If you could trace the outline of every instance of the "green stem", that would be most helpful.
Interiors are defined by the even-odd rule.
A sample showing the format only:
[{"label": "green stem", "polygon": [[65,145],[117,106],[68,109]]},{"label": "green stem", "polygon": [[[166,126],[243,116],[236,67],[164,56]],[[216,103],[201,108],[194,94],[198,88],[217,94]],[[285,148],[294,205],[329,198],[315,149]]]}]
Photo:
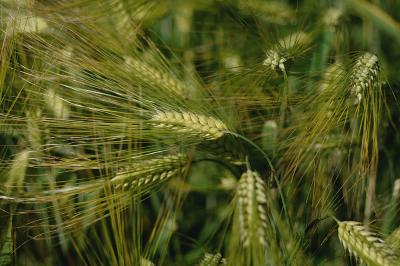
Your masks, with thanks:
[{"label": "green stem", "polygon": [[281,100],[282,100],[280,110],[280,118],[279,129],[283,129],[285,125],[286,113],[286,111],[288,103],[288,79],[286,71],[283,71],[284,79],[284,86],[283,88]]}]

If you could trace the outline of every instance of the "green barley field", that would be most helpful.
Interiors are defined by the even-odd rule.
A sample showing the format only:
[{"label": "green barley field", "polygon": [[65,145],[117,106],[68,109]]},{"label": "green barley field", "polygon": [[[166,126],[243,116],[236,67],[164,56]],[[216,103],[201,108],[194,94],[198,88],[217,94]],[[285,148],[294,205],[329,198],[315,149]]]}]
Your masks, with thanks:
[{"label": "green barley field", "polygon": [[0,0],[0,265],[23,265],[224,266],[300,265],[342,266],[346,265],[397,266],[400,262],[400,0]]}]

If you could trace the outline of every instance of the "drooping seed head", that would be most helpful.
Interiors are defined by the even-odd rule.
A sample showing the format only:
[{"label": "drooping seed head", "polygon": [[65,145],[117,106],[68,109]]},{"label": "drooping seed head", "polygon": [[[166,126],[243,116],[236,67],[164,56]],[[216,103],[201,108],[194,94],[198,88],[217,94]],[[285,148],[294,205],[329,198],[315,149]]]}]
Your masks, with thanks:
[{"label": "drooping seed head", "polygon": [[219,138],[229,131],[226,125],[221,121],[215,118],[208,116],[193,113],[189,112],[183,112],[169,111],[165,112],[159,111],[152,116],[151,120],[157,128],[167,129],[180,134],[188,136],[192,136],[208,140],[214,140]]},{"label": "drooping seed head", "polygon": [[383,240],[378,237],[373,233],[367,230],[361,223],[353,221],[344,221],[342,222],[338,222],[338,237],[345,249],[357,259],[363,262],[368,265],[379,266],[377,265],[386,266],[399,265],[399,257],[395,253]]},{"label": "drooping seed head", "polygon": [[129,169],[125,169],[124,171],[120,171],[115,177],[111,179],[111,183],[117,188],[121,187],[121,186],[125,189],[139,189],[146,186],[152,186],[167,180],[174,176],[180,174],[183,170],[183,166],[187,158],[184,154],[179,154],[175,155],[171,155],[153,159],[141,161],[133,164]]}]

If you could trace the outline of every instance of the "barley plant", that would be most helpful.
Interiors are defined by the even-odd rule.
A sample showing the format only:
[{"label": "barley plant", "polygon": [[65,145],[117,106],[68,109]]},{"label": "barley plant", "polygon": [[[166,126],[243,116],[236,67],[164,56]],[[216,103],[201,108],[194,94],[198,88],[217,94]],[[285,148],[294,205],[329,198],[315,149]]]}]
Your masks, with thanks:
[{"label": "barley plant", "polygon": [[400,138],[398,132],[400,121],[400,1],[390,0],[54,0],[0,0],[0,265],[200,265],[204,266],[279,265],[400,265]]}]

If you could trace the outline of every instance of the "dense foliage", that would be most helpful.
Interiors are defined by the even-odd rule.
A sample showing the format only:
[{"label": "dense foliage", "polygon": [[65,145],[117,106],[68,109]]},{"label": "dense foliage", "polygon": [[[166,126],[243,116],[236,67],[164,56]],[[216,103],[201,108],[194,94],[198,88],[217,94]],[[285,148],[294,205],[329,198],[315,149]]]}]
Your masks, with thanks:
[{"label": "dense foliage", "polygon": [[400,2],[396,0],[302,0],[191,0],[0,0],[0,265],[354,265],[361,262],[370,265],[400,265],[400,204],[399,123],[400,48]]}]

